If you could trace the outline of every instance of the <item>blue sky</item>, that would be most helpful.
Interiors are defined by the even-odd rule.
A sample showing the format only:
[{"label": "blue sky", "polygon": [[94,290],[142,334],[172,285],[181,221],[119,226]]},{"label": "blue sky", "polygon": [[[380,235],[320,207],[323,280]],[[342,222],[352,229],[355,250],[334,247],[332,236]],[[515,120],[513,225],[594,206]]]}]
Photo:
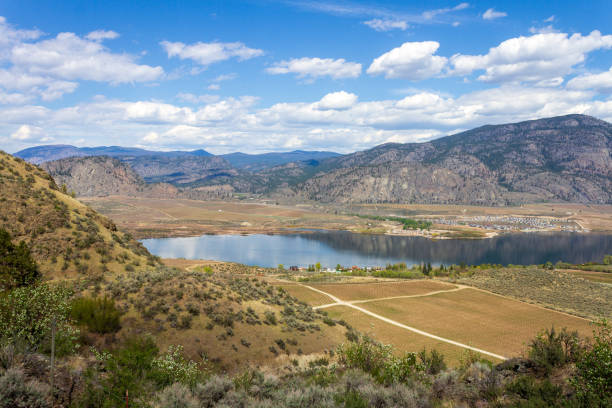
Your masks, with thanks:
[{"label": "blue sky", "polygon": [[605,1],[509,2],[303,1],[299,0],[203,1],[160,2],[144,1],[17,1],[0,3],[0,148],[12,152],[31,145],[64,143],[85,146],[113,144],[163,150],[203,148],[215,153],[282,151],[295,149],[349,151],[364,149],[382,143],[423,141],[485,124],[510,122],[571,113],[584,113],[612,121],[612,33],[609,25],[612,3]]}]

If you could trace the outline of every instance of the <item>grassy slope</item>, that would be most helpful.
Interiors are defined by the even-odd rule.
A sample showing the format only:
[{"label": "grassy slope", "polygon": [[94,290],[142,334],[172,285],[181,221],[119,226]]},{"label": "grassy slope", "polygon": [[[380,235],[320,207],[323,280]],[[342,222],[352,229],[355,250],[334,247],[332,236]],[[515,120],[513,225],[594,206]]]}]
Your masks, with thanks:
[{"label": "grassy slope", "polygon": [[119,272],[127,269],[137,271],[156,265],[158,261],[148,253],[144,247],[129,235],[118,230],[113,222],[68,195],[61,192],[51,177],[41,169],[0,151],[0,227],[8,230],[14,239],[20,241],[24,240],[30,245],[34,257],[46,279],[59,279],[100,276],[107,272]]},{"label": "grassy slope", "polygon": [[[214,264],[212,274],[196,272],[164,265],[128,234],[118,230],[112,221],[59,190],[55,182],[41,169],[2,152],[0,156],[0,227],[8,230],[16,241],[27,241],[46,281],[70,282],[76,293],[94,296],[110,295],[124,313],[121,320],[122,328],[116,335],[102,336],[86,333],[83,341],[103,347],[114,345],[131,334],[152,334],[161,350],[172,344],[183,345],[188,356],[197,360],[204,356],[229,372],[245,366],[289,361],[282,355],[304,353],[320,353],[333,348],[345,339],[346,328],[338,325],[331,327],[322,322],[323,316],[284,292],[266,286],[253,268],[234,265]],[[265,311],[274,312],[278,324],[264,324]],[[275,340],[283,340],[286,350],[282,350]],[[270,351],[273,346],[278,355]]]}]

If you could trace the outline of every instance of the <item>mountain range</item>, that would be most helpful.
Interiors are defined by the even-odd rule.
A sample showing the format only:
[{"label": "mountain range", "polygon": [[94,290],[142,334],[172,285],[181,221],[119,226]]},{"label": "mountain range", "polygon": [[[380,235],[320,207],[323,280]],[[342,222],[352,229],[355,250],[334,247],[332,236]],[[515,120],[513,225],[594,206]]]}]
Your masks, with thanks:
[{"label": "mountain range", "polygon": [[[612,203],[612,124],[586,115],[563,116],[502,125],[489,125],[423,143],[388,143],[367,150],[344,155],[326,152],[295,152],[252,155],[237,153],[214,157],[202,150],[191,152],[154,152],[137,149],[113,147],[103,148],[76,148],[69,146],[38,146],[15,154],[34,163],[45,162],[44,166],[51,175],[83,195],[91,194],[83,174],[83,167],[93,171],[102,163],[91,158],[65,158],[59,163],[42,159],[63,156],[90,156],[92,152],[114,157],[115,161],[103,161],[107,173],[111,167],[124,168],[117,173],[126,174],[130,168],[141,178],[132,185],[166,183],[180,189],[182,194],[191,194],[199,190],[227,196],[237,193],[246,193],[325,202],[422,203],[490,205],[507,205],[531,202],[554,201],[607,204]],[[113,182],[102,182],[102,189]],[[69,163],[78,163],[79,171]]]}]

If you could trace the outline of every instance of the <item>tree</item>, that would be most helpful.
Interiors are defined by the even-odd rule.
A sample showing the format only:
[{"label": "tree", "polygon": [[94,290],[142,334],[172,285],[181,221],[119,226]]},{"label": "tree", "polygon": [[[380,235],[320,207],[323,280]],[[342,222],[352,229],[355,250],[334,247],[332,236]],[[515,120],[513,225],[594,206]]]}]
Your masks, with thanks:
[{"label": "tree", "polygon": [[577,372],[575,377],[572,381],[577,390],[578,397],[585,406],[594,407],[609,407],[612,403],[612,329],[606,320],[599,322],[593,336],[594,340],[593,347],[585,352],[577,362],[576,365]]},{"label": "tree", "polygon": [[31,285],[37,281],[41,275],[38,269],[36,262],[32,259],[29,247],[23,241],[16,245],[12,242],[10,234],[5,229],[0,229],[0,290],[8,290],[20,287]]},{"label": "tree", "polygon": [[612,255],[605,255],[603,259],[603,264],[608,265],[612,264]]},{"label": "tree", "polygon": [[316,271],[319,272],[321,269],[321,263],[319,262],[317,262],[315,266]]},{"label": "tree", "polygon": [[278,264],[277,270],[278,269],[279,271],[283,271],[284,269],[284,265],[282,264]]}]

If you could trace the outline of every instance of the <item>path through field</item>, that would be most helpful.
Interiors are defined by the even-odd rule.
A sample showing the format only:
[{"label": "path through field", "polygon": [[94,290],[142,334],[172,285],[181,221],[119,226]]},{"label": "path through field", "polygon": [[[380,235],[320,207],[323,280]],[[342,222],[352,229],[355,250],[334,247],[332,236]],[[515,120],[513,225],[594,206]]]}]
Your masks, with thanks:
[{"label": "path through field", "polygon": [[[435,335],[401,323],[372,312],[368,310],[355,305],[355,303],[363,303],[380,299],[372,299],[360,301],[344,301],[331,294],[310,286],[302,284],[299,285],[327,296],[336,303],[314,307],[314,309],[319,309],[324,307],[339,306],[346,306],[357,310],[365,314],[390,324],[430,338],[443,342],[467,349],[486,355],[502,360],[506,360],[507,358],[503,356],[465,344],[441,337]],[[431,292],[427,294],[416,295],[398,296],[392,298],[418,297],[427,296],[437,293],[452,292],[464,289],[466,287],[459,287],[451,290]]]}]

